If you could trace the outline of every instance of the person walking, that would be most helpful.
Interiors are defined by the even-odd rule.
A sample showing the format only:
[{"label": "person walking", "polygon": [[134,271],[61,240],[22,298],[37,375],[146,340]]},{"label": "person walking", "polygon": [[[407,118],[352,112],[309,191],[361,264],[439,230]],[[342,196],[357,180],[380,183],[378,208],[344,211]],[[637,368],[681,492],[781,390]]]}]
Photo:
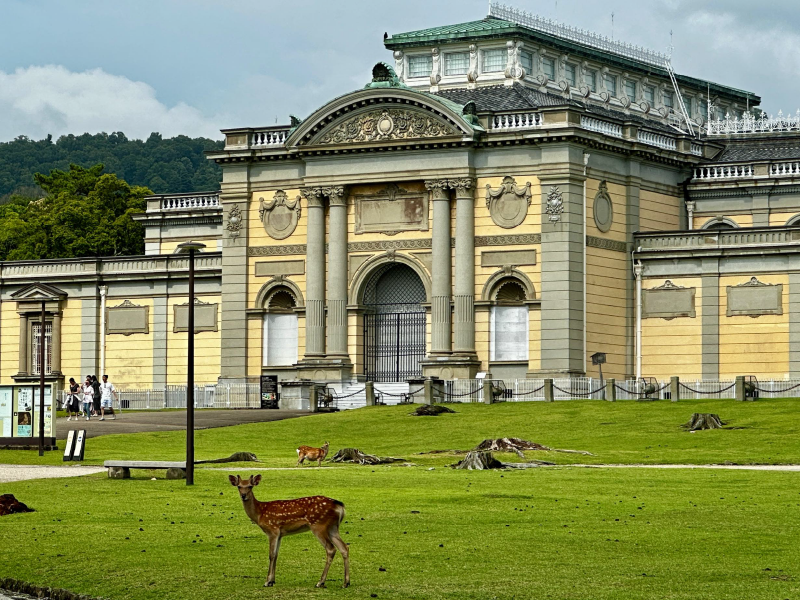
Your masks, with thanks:
[{"label": "person walking", "polygon": [[80,409],[80,403],[78,395],[80,391],[80,386],[76,383],[74,378],[69,378],[69,392],[66,410],[68,415],[68,421],[72,421],[72,416],[73,412],[77,422]]},{"label": "person walking", "polygon": [[93,414],[96,416],[100,415],[101,411],[101,397],[100,384],[95,374],[91,376],[91,382],[90,382],[94,392],[93,397]]},{"label": "person walking", "polygon": [[100,384],[101,396],[101,416],[100,421],[105,420],[105,413],[106,409],[109,409],[112,416],[112,420],[116,420],[116,416],[113,410],[113,399],[118,397],[114,385],[108,381],[108,375],[104,374],[102,377],[102,383]]},{"label": "person walking", "polygon": [[92,385],[91,377],[87,375],[86,379],[83,386],[83,408],[85,415],[86,421],[89,421],[92,410],[94,394],[94,389]]}]

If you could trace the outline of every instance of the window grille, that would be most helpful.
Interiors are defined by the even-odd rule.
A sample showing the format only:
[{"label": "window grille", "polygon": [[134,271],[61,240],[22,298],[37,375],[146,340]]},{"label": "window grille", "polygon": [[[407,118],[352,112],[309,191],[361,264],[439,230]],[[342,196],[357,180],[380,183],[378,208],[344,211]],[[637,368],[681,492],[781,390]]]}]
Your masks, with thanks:
[{"label": "window grille", "polygon": [[533,54],[529,52],[523,51],[520,54],[520,62],[523,68],[527,74],[531,74],[533,70]]},{"label": "window grille", "polygon": [[[40,359],[41,327],[40,321],[32,323],[32,345],[31,349],[32,359],[32,374],[40,375]],[[45,374],[52,374],[52,322],[47,322],[45,326]]]},{"label": "window grille", "polygon": [[483,71],[487,73],[504,71],[507,52],[503,49],[494,49],[492,50],[485,50],[483,53]]},{"label": "window grille", "polygon": [[576,66],[571,64],[565,64],[565,78],[569,85],[573,87],[577,85]]},{"label": "window grille", "polygon": [[542,60],[542,69],[544,74],[551,80],[555,80],[555,60],[551,58],[545,57]]},{"label": "window grille", "polygon": [[584,84],[588,87],[591,92],[596,92],[596,71],[592,70],[587,70],[584,74]]},{"label": "window grille", "polygon": [[636,82],[632,81],[625,81],[625,91],[626,95],[632,102],[636,100]]},{"label": "window grille", "polygon": [[648,102],[652,106],[655,102],[655,88],[652,86],[645,86],[643,90],[643,94],[644,100]]},{"label": "window grille", "polygon": [[616,77],[609,75],[605,75],[604,80],[606,90],[612,97],[616,97],[617,93],[617,84]]},{"label": "window grille", "polygon": [[464,75],[468,72],[469,64],[469,54],[467,51],[462,53],[450,53],[445,55],[445,76],[458,75]]},{"label": "window grille", "polygon": [[409,77],[421,77],[430,76],[432,69],[432,55],[416,55],[414,56],[409,56]]}]

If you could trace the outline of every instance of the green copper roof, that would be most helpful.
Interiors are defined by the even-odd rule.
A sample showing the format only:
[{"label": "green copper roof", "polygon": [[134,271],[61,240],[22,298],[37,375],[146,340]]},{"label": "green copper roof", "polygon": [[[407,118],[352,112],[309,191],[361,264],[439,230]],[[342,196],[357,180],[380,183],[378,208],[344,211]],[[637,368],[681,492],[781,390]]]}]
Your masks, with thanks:
[{"label": "green copper roof", "polygon": [[456,40],[470,34],[505,32],[511,30],[522,30],[522,28],[513,23],[495,18],[488,17],[481,20],[452,25],[443,26],[403,33],[393,35],[385,40],[387,47],[392,47],[393,43],[414,42],[451,39]]}]

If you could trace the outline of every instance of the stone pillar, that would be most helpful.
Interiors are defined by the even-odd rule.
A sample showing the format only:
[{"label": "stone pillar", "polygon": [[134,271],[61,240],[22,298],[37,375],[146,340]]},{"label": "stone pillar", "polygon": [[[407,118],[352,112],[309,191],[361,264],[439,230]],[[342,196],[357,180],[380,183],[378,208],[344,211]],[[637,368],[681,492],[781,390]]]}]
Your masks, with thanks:
[{"label": "stone pillar", "polygon": [[455,324],[453,349],[455,353],[468,355],[471,359],[475,357],[475,321],[474,298],[475,285],[474,204],[474,179],[463,178],[449,181],[449,187],[455,190],[456,202],[455,264],[454,305],[454,318]]},{"label": "stone pillar", "polygon": [[483,380],[482,394],[483,402],[486,404],[493,404],[494,400],[493,390],[493,386],[492,381],[488,379]]},{"label": "stone pillar", "polygon": [[606,390],[605,399],[606,401],[615,402],[616,400],[616,380],[613,378],[606,380]]},{"label": "stone pillar", "polygon": [[544,393],[545,401],[550,402],[554,402],[553,379],[547,377],[544,381]]},{"label": "stone pillar", "polygon": [[61,323],[62,317],[61,313],[57,312],[53,314],[52,320],[51,349],[51,372],[54,374],[61,372],[61,358],[60,354],[61,344]]},{"label": "stone pillar", "polygon": [[678,402],[680,399],[680,382],[679,377],[673,375],[670,379],[670,398],[672,402]]},{"label": "stone pillar", "polygon": [[365,400],[366,406],[375,406],[376,404],[375,394],[374,387],[374,382],[368,380],[365,384]]},{"label": "stone pillar", "polygon": [[19,352],[19,371],[21,374],[25,374],[29,373],[28,333],[28,314],[21,314],[20,317]]},{"label": "stone pillar", "polygon": [[451,264],[450,202],[448,192],[448,182],[444,180],[425,181],[426,188],[431,191],[433,203],[432,248],[432,299],[431,316],[432,320],[431,355],[445,355],[451,353],[451,313],[450,306],[452,273]]},{"label": "stone pillar", "polygon": [[323,189],[323,193],[329,197],[329,238],[328,261],[327,316],[327,357],[332,358],[347,358],[348,354],[347,341],[347,298],[348,292],[347,239],[348,241],[346,196],[343,186],[335,186]]},{"label": "stone pillar", "polygon": [[702,259],[703,273],[701,278],[702,286],[701,317],[702,335],[701,339],[702,347],[702,379],[718,379],[719,375],[719,263],[717,258]]},{"label": "stone pillar", "polygon": [[306,302],[306,344],[305,359],[311,359],[325,357],[325,220],[323,196],[320,188],[301,189],[302,196],[306,199],[308,208],[307,231]]},{"label": "stone pillar", "polygon": [[735,399],[738,401],[746,401],[745,382],[745,376],[736,376],[735,381]]}]

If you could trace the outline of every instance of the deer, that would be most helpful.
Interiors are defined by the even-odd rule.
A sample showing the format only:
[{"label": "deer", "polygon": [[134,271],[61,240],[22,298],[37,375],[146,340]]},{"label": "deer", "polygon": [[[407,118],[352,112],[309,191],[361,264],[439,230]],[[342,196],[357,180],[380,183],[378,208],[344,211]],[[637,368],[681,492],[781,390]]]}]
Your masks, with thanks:
[{"label": "deer", "polygon": [[298,456],[298,461],[296,466],[301,466],[306,459],[310,461],[316,460],[318,463],[318,467],[321,467],[321,463],[327,456],[329,448],[329,442],[326,441],[323,446],[319,448],[302,445],[296,449]]},{"label": "deer", "polygon": [[253,488],[259,484],[262,478],[260,474],[244,479],[239,476],[228,475],[232,485],[237,487],[247,516],[264,531],[269,540],[269,572],[264,587],[274,586],[276,565],[282,537],[295,534],[311,531],[325,549],[327,557],[321,577],[315,587],[324,588],[330,566],[338,548],[344,560],[344,589],[350,586],[349,567],[349,548],[339,534],[339,527],[345,517],[345,508],[342,502],[323,496],[314,496],[295,499],[260,502],[253,496]]}]

